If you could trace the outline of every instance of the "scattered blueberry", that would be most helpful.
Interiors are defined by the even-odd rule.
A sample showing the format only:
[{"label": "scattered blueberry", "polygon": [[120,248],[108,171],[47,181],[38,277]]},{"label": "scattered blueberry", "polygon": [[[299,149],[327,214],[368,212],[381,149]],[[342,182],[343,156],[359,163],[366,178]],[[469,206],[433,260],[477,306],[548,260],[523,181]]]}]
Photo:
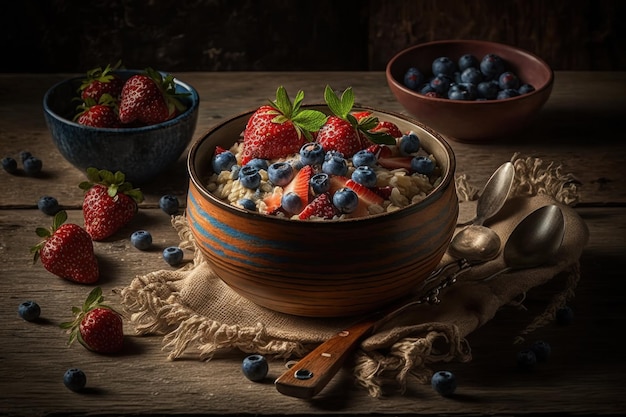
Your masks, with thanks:
[{"label": "scattered blueberry", "polygon": [[294,178],[295,172],[293,166],[287,162],[277,162],[270,165],[267,172],[269,181],[273,184],[277,186],[283,186],[288,184]]},{"label": "scattered blueberry", "polygon": [[419,155],[411,159],[411,167],[412,171],[422,174],[426,175],[430,175],[434,171],[435,163],[428,157]]},{"label": "scattered blueberry", "polygon": [[530,348],[535,354],[537,362],[546,362],[549,357],[551,353],[551,347],[548,342],[541,340],[533,342]]},{"label": "scattered blueberry", "polygon": [[424,76],[416,67],[410,67],[406,72],[403,79],[403,82],[406,87],[412,90],[417,90],[422,84],[424,80]]},{"label": "scattered blueberry", "polygon": [[256,211],[257,208],[255,202],[251,199],[247,198],[243,198],[239,200],[238,201],[238,205],[239,205],[243,208],[250,211]]},{"label": "scattered blueberry", "polygon": [[315,195],[322,194],[330,189],[330,178],[328,174],[324,173],[315,173],[311,178],[309,182],[312,190]]},{"label": "scattered blueberry", "polygon": [[431,381],[431,385],[433,389],[441,395],[446,397],[451,396],[455,393],[457,387],[457,383],[455,375],[449,371],[438,371],[433,374]]},{"label": "scattered blueberry", "polygon": [[304,144],[299,152],[300,156],[300,161],[305,165],[310,165],[314,166],[317,165],[321,165],[324,161],[325,152],[321,144],[314,142]]},{"label": "scattered blueberry", "polygon": [[223,171],[230,171],[233,166],[237,164],[236,157],[232,152],[227,150],[215,155],[212,161],[212,167],[215,173],[219,173]]},{"label": "scattered blueberry", "polygon": [[257,167],[249,165],[246,165],[241,168],[239,172],[238,177],[242,186],[249,189],[254,189],[258,188],[261,182],[261,176]]},{"label": "scattered blueberry", "polygon": [[16,172],[18,167],[17,162],[14,158],[10,157],[6,157],[2,159],[2,166],[5,171],[11,174],[15,173]]},{"label": "scattered blueberry", "polygon": [[81,370],[77,368],[71,368],[66,371],[64,375],[63,380],[65,386],[72,391],[77,392],[82,391],[85,387],[87,382],[85,373]]},{"label": "scattered blueberry", "polygon": [[31,152],[27,151],[20,151],[19,156],[22,163],[24,163],[24,161],[32,156]]},{"label": "scattered blueberry", "polygon": [[337,175],[344,176],[347,174],[348,168],[347,162],[345,158],[340,153],[336,153],[328,152],[325,157],[325,160],[322,165],[322,171],[330,175]]},{"label": "scattered blueberry", "polygon": [[533,369],[537,362],[537,358],[534,351],[530,349],[521,349],[517,354],[516,358],[518,367],[522,369],[528,370]]},{"label": "scattered blueberry", "polygon": [[25,301],[20,304],[18,308],[18,313],[21,318],[27,321],[33,321],[37,320],[40,316],[41,312],[40,306],[36,302],[32,301]]},{"label": "scattered blueberry", "polygon": [[304,207],[303,206],[302,201],[300,197],[297,193],[291,191],[284,194],[281,199],[281,205],[284,210],[291,214],[297,214],[301,212]]},{"label": "scattered blueberry", "polygon": [[151,235],[149,231],[143,230],[139,230],[132,233],[130,240],[132,245],[136,248],[140,250],[146,250],[150,248],[153,240]]},{"label": "scattered blueberry", "polygon": [[163,257],[166,262],[171,266],[175,266],[181,263],[183,259],[184,254],[181,248],[174,246],[164,248],[163,253]]},{"label": "scattered blueberry", "polygon": [[178,213],[179,207],[179,202],[176,196],[169,194],[162,196],[159,201],[159,207],[166,213],[170,215],[174,215]]},{"label": "scattered blueberry", "polygon": [[420,141],[418,136],[415,133],[411,132],[408,134],[404,134],[400,139],[398,146],[401,153],[406,155],[418,152],[420,148]]},{"label": "scattered blueberry", "polygon": [[27,158],[26,158],[23,163],[25,173],[28,175],[36,175],[40,173],[42,169],[42,161],[36,157],[32,156],[31,156]]},{"label": "scattered blueberry", "polygon": [[268,161],[264,159],[258,158],[254,158],[245,165],[255,167],[259,170],[263,170],[267,171],[268,167]]},{"label": "scattered blueberry", "polygon": [[57,199],[51,196],[42,196],[38,201],[37,205],[39,210],[45,214],[53,216],[61,209],[57,200]]},{"label": "scattered blueberry", "polygon": [[566,306],[559,308],[556,312],[556,322],[561,325],[567,325],[571,324],[574,318],[574,312],[572,308],[568,306]]},{"label": "scattered blueberry", "polygon": [[269,368],[268,363],[265,357],[257,354],[253,354],[248,356],[243,359],[242,364],[242,371],[245,377],[252,381],[257,382],[261,381],[267,377],[268,372]]},{"label": "scattered blueberry", "polygon": [[334,206],[342,213],[351,213],[357,208],[359,200],[358,195],[351,188],[345,187],[336,191],[333,195],[332,201]]},{"label": "scattered blueberry", "polygon": [[435,59],[432,63],[431,68],[432,72],[436,77],[441,74],[452,77],[457,70],[456,63],[448,57],[444,56]]},{"label": "scattered blueberry", "polygon": [[364,165],[372,167],[377,164],[377,158],[375,154],[367,149],[357,151],[352,158],[352,162],[354,167],[362,166]]},{"label": "scattered blueberry", "polygon": [[366,165],[356,167],[351,176],[352,180],[366,187],[370,188],[375,186],[377,181],[377,176],[374,170],[370,167]]}]

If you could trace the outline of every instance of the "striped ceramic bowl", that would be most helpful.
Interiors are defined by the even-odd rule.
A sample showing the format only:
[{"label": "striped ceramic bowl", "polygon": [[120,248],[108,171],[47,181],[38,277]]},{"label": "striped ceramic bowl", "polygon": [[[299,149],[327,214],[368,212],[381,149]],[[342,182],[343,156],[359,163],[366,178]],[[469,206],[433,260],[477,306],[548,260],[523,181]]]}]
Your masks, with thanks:
[{"label": "striped ceramic bowl", "polygon": [[[279,312],[310,317],[334,317],[355,315],[371,311],[409,295],[435,268],[443,256],[452,237],[458,215],[458,203],[454,181],[455,159],[452,149],[439,134],[427,127],[403,115],[362,107],[354,110],[370,110],[380,119],[396,123],[402,131],[412,130],[418,133],[423,148],[435,156],[442,171],[442,180],[424,200],[397,211],[364,218],[335,221],[299,221],[256,213],[237,208],[213,196],[206,186],[212,173],[211,159],[217,145],[228,149],[238,139],[253,111],[236,116],[212,128],[193,144],[188,155],[188,170],[190,177],[186,215],[195,241],[208,263],[225,283],[239,294],[257,304]],[[311,106],[326,112],[325,106]]]}]

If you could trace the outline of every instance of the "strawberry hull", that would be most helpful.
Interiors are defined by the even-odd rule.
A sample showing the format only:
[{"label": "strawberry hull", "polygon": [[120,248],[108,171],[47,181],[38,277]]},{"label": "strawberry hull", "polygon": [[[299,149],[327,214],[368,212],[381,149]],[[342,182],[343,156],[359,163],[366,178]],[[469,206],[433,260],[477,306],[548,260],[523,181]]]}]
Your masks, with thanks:
[{"label": "strawberry hull", "polygon": [[[215,126],[192,146],[188,158],[190,181],[186,213],[190,229],[205,259],[221,279],[235,291],[257,304],[283,313],[313,317],[332,317],[356,315],[374,310],[410,294],[439,264],[452,237],[458,214],[458,203],[454,181],[455,159],[451,148],[439,134],[402,115],[364,108],[373,112],[382,119],[394,121],[403,131],[413,130],[423,134],[423,146],[434,155],[443,170],[441,180],[424,200],[393,212],[349,220],[305,221],[266,215],[241,209],[221,200],[208,191],[205,181],[211,174],[211,158],[217,145],[228,149],[239,136],[252,112],[242,114]],[[310,106],[325,112],[325,106]]]},{"label": "strawberry hull", "polygon": [[[76,78],[65,80],[51,87],[46,93],[43,100],[44,116],[54,144],[65,159],[75,167],[83,171],[90,167],[116,172],[121,171],[126,174],[127,179],[135,185],[146,183],[152,180],[178,160],[191,141],[196,128],[198,116],[199,96],[193,87],[175,79],[177,92],[190,94],[182,99],[187,109],[176,117],[161,123],[149,126],[116,128],[98,128],[82,125],[71,121],[77,104],[72,101],[83,77]],[[119,71],[124,79],[140,71]]]}]

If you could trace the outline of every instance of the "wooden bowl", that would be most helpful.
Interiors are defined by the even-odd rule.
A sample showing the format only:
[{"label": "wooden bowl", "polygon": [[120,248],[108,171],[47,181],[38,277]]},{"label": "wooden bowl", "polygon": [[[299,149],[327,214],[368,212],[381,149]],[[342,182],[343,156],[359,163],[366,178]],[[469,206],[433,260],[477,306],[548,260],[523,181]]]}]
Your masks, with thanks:
[{"label": "wooden bowl", "polygon": [[[513,135],[523,129],[537,114],[550,96],[553,84],[553,72],[548,64],[534,54],[516,47],[504,44],[477,40],[445,40],[426,43],[410,47],[397,53],[388,63],[386,69],[386,76],[389,87],[397,99],[409,113],[419,121],[441,133],[450,139],[467,142],[488,141]],[[489,52],[498,55],[506,61],[509,69],[516,73],[521,80],[532,85],[536,91],[511,98],[498,100],[466,101],[430,97],[406,87],[403,82],[406,71],[411,67],[416,67],[426,76],[433,74],[431,68],[433,60],[444,55],[456,62],[463,54],[473,54],[479,61]]]},{"label": "wooden bowl", "polygon": [[[211,159],[216,146],[228,148],[238,139],[253,111],[236,116],[212,128],[192,145],[188,157],[188,170],[190,177],[186,214],[189,226],[197,244],[209,264],[224,282],[242,296],[259,305],[279,312],[308,317],[338,317],[365,313],[409,295],[434,270],[443,256],[452,237],[458,215],[458,205],[454,177],[456,163],[452,149],[440,135],[431,129],[403,115],[362,107],[354,110],[371,110],[379,119],[394,122],[404,131],[412,130],[418,133],[423,147],[435,156],[442,169],[442,180],[423,201],[393,212],[368,217],[334,221],[301,221],[265,215],[237,208],[213,196],[206,187],[208,177],[212,174]],[[327,106],[308,106],[328,113]]]}]

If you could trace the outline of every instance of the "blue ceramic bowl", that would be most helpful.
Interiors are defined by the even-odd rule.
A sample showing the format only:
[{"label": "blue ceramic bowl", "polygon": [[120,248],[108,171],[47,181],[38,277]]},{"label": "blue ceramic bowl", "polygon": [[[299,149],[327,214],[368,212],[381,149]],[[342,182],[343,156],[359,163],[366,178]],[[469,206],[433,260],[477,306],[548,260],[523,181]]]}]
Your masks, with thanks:
[{"label": "blue ceramic bowl", "polygon": [[[46,93],[43,100],[44,115],[54,143],[64,158],[77,168],[84,172],[90,167],[108,170],[112,172],[121,171],[126,175],[127,180],[136,185],[148,182],[177,160],[191,141],[197,124],[199,101],[199,95],[193,87],[175,79],[177,92],[190,94],[183,101],[187,106],[187,110],[175,118],[159,124],[142,127],[111,129],[105,128],[95,128],[78,124],[72,121],[77,103],[73,100],[84,77],[80,76],[62,81],[51,87]],[[116,71],[125,79],[142,72],[138,70]]]}]

